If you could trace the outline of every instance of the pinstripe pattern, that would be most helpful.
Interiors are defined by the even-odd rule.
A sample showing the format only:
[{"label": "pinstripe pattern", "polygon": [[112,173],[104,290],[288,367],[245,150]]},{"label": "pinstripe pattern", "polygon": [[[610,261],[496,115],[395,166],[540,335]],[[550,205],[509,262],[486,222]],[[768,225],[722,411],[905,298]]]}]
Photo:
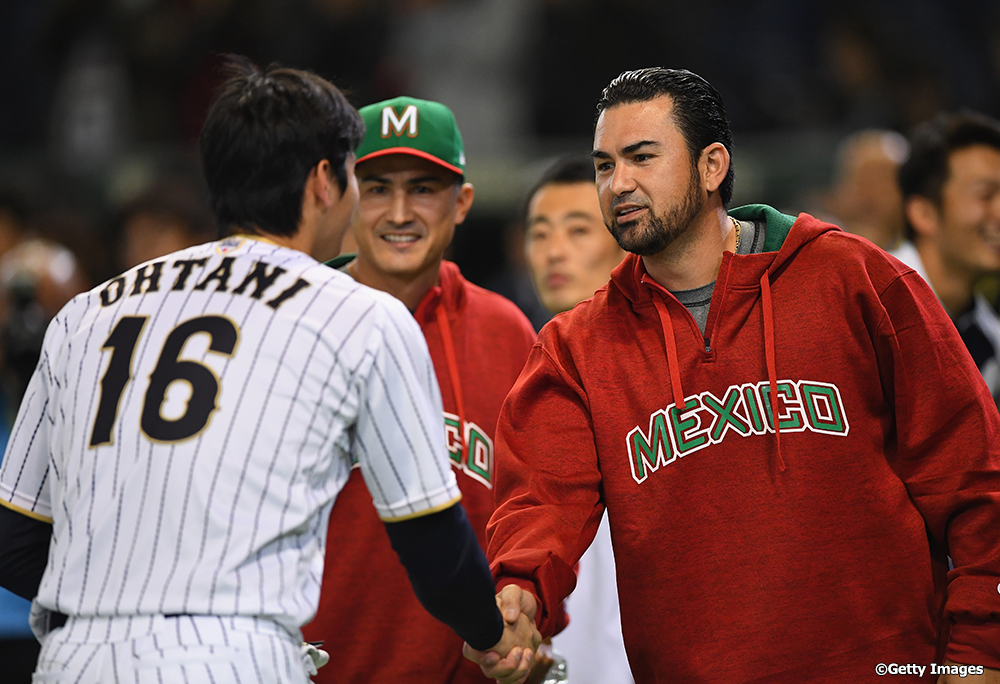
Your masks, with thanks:
[{"label": "pinstripe pattern", "polygon": [[[20,508],[53,519],[53,546],[39,596],[40,605],[74,616],[215,615],[268,615],[292,632],[311,618],[318,600],[327,516],[356,458],[382,518],[393,519],[441,507],[460,496],[444,445],[440,395],[422,333],[402,304],[292,250],[247,240],[207,244],[164,257],[159,288],[132,294],[136,268],[124,274],[120,298],[117,285],[101,286],[70,301],[47,331],[43,355],[21,407],[0,474],[0,496]],[[162,681],[258,681],[263,671],[298,672],[297,660],[277,647],[220,670],[185,664]],[[164,358],[164,341],[183,323],[208,315],[220,331],[231,325],[239,337],[230,354],[209,349],[220,333],[196,332],[185,338],[176,359]],[[258,264],[283,269],[257,299],[248,286],[239,294],[219,290],[222,258],[232,258],[230,283],[240,283]],[[161,406],[146,410],[153,371],[179,373],[181,367],[198,369],[200,379],[169,382]],[[146,414],[171,435],[200,410],[200,431],[156,442],[139,429]],[[133,349],[115,348],[112,334],[125,316],[146,318]],[[88,448],[100,404],[105,417],[120,397],[108,443]],[[77,653],[51,652],[86,669],[98,668],[96,651],[75,645]],[[129,378],[119,397],[104,397],[106,375],[126,372]],[[107,641],[107,635],[90,633],[96,623],[81,621],[75,631],[83,641]],[[117,668],[133,650],[122,648],[102,657]],[[300,280],[310,283],[276,306],[267,306]],[[209,381],[212,376],[218,389],[213,409]]]},{"label": "pinstripe pattern", "polygon": [[[266,624],[248,618],[224,619],[208,616],[171,618],[155,617],[132,629],[121,629],[121,619],[73,620],[46,640],[40,655],[38,673],[44,680],[70,684],[149,684],[190,682],[194,684],[273,684],[277,683],[305,684],[309,681],[299,662],[298,646],[293,636],[284,631],[266,628]],[[101,634],[99,639],[87,635]]]}]

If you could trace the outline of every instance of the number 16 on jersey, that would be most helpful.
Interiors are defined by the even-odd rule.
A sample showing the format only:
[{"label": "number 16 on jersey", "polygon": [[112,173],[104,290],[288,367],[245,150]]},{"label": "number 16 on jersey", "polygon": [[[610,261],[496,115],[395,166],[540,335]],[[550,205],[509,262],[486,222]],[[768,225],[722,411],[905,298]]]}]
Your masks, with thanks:
[{"label": "number 16 on jersey", "polygon": [[[194,335],[205,334],[210,338],[209,351],[231,357],[238,343],[239,331],[235,323],[222,316],[205,315],[191,319],[173,328],[166,338],[150,378],[149,386],[142,400],[141,430],[151,440],[170,443],[184,440],[194,436],[205,428],[217,406],[220,383],[212,369],[199,362],[179,359],[180,354],[188,340]],[[101,348],[111,351],[111,358],[101,382],[100,398],[89,445],[93,447],[112,443],[112,433],[125,389],[132,378],[132,364],[135,350],[148,320],[147,316],[125,316],[116,325]],[[188,383],[191,393],[184,413],[176,418],[163,418],[162,409],[170,384],[178,381]]]}]

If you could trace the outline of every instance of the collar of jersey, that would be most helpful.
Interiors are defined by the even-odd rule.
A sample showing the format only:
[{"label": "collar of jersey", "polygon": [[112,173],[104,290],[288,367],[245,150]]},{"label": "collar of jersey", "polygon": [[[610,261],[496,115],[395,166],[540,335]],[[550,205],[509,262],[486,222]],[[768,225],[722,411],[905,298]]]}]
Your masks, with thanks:
[{"label": "collar of jersey", "polygon": [[276,246],[282,246],[270,239],[262,236],[240,233],[238,233],[231,236],[231,237],[236,238],[241,238],[248,239],[265,243]]}]

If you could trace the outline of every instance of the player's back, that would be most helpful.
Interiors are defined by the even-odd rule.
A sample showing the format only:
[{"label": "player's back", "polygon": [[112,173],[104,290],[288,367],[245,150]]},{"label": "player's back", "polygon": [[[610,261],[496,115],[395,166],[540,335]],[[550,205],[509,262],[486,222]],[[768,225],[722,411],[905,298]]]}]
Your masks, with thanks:
[{"label": "player's back", "polygon": [[247,238],[231,238],[182,251],[133,269],[69,303],[56,319],[47,338],[52,430],[49,458],[55,541],[39,594],[42,604],[71,615],[196,614],[271,615],[293,629],[310,617],[318,597],[325,535],[322,530],[334,498],[349,475],[352,425],[365,394],[354,383],[376,349],[388,298],[294,250]]}]

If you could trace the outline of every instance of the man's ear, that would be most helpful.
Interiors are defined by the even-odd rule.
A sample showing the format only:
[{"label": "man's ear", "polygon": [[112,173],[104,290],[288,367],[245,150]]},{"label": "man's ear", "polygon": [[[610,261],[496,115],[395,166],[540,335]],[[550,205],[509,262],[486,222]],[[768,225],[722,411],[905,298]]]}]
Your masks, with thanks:
[{"label": "man's ear", "polygon": [[940,211],[932,200],[920,195],[912,195],[904,200],[904,208],[907,219],[918,236],[926,238],[934,237],[938,233],[940,226]]},{"label": "man's ear", "polygon": [[310,174],[307,184],[318,203],[328,209],[332,207],[340,197],[340,189],[329,161],[323,158],[317,165]]},{"label": "man's ear", "polygon": [[456,201],[455,220],[456,225],[463,223],[472,206],[474,198],[474,186],[470,183],[466,182],[461,185]]},{"label": "man's ear", "polygon": [[699,173],[706,192],[711,193],[717,191],[727,175],[731,159],[728,151],[722,143],[715,142],[703,149],[699,161]]}]

